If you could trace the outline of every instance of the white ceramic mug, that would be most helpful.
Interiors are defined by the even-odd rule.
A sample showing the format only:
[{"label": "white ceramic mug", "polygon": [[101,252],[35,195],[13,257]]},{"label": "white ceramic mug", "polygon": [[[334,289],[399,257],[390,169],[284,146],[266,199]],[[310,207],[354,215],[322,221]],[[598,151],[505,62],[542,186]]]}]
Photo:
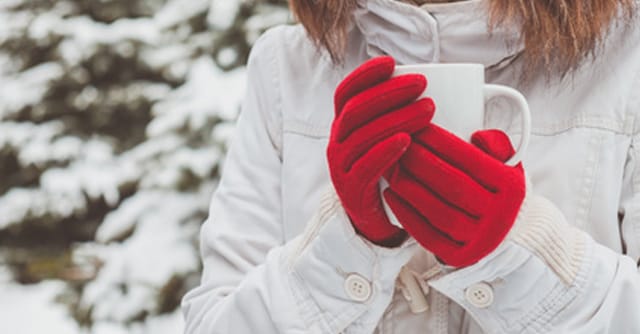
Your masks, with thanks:
[{"label": "white ceramic mug", "polygon": [[[485,105],[492,99],[499,97],[511,100],[521,114],[521,137],[515,154],[506,164],[513,166],[519,163],[528,145],[531,129],[531,117],[527,101],[521,93],[510,87],[485,83],[483,64],[471,64],[451,63],[449,64],[424,64],[397,66],[393,76],[412,73],[424,74],[428,81],[427,90],[419,97],[430,97],[435,101],[436,109],[433,122],[465,140],[470,141],[471,135],[475,132],[485,128]],[[393,224],[400,226],[391,210],[383,199],[386,212]],[[380,180],[381,191],[389,187],[385,180]]]}]

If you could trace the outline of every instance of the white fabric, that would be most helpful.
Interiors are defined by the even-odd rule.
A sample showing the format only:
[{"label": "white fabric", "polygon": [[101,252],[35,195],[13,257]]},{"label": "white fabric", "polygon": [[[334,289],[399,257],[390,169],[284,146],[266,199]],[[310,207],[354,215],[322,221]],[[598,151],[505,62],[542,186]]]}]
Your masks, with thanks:
[{"label": "white fabric", "polygon": [[[318,53],[300,26],[277,27],[266,33],[256,44],[248,64],[248,91],[235,138],[227,158],[221,182],[211,202],[210,216],[201,229],[201,247],[204,269],[201,285],[188,293],[183,301],[188,333],[472,333],[640,333],[640,276],[637,265],[640,254],[640,124],[640,27],[620,24],[612,29],[596,60],[587,63],[567,80],[536,78],[526,86],[518,80],[519,50],[506,32],[491,36],[483,29],[482,0],[442,5],[426,5],[421,8],[389,0],[367,0],[357,13],[344,66],[334,66],[324,53]],[[395,250],[376,247],[355,234],[332,189],[324,153],[333,116],[332,94],[341,79],[368,58],[385,52],[405,62],[476,62],[486,64],[488,81],[518,88],[529,100],[533,118],[533,135],[523,163],[533,186],[510,236],[496,251],[470,267],[459,269],[440,267],[435,258],[411,240]],[[519,123],[506,102],[496,100],[490,107],[488,125],[502,128],[517,142]],[[469,302],[470,287],[486,284],[491,288],[491,305],[478,307]],[[429,306],[413,314],[410,300],[419,289]],[[397,278],[400,272],[412,274],[419,283],[410,289]],[[345,283],[356,274],[357,285]],[[360,293],[368,282],[371,292]],[[390,29],[379,29],[380,22]]]},{"label": "white fabric", "polygon": [[[470,0],[462,2],[445,4],[427,4],[422,6],[425,10],[416,10],[415,6],[387,0],[367,0],[361,1],[361,7],[355,11],[355,22],[367,41],[370,55],[391,54],[400,64],[411,64],[427,62],[468,62],[479,63],[489,66],[496,64],[523,49],[517,31],[508,30],[502,27],[497,27],[490,33],[486,18],[482,13],[484,0]],[[482,42],[482,48],[478,47]]]}]

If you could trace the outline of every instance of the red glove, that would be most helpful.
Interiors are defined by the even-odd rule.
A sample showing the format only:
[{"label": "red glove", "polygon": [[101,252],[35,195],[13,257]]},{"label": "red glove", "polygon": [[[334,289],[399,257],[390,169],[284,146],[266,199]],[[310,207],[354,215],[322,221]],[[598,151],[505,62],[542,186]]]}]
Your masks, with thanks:
[{"label": "red glove", "polygon": [[503,164],[515,153],[507,135],[498,130],[487,130],[476,132],[472,137],[470,144],[436,125],[432,125],[413,137],[413,141],[397,168],[385,175],[390,186],[384,193],[385,200],[407,232],[423,246],[446,264],[458,267],[468,266],[480,260],[496,248],[504,239],[514,223],[525,195],[525,182],[524,171],[521,164],[514,167]]},{"label": "red glove", "polygon": [[394,246],[406,239],[406,233],[401,229],[391,224],[386,216],[379,191],[378,182],[385,171],[397,162],[410,145],[411,135],[425,128],[430,123],[434,110],[433,102],[429,99],[416,100],[426,87],[426,79],[421,75],[411,74],[391,78],[395,67],[395,61],[390,57],[379,57],[366,62],[344,79],[335,91],[335,119],[333,123],[327,151],[328,163],[333,184],[344,208],[356,230],[372,242],[385,246]]}]

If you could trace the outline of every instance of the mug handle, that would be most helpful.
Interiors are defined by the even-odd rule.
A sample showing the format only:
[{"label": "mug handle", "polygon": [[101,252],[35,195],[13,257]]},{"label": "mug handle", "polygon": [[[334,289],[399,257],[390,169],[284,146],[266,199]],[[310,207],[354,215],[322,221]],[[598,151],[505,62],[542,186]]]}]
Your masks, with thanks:
[{"label": "mug handle", "polygon": [[500,85],[490,84],[486,84],[484,88],[485,104],[492,99],[498,97],[504,97],[512,101],[516,104],[522,115],[521,120],[522,133],[520,141],[515,154],[505,163],[510,166],[514,166],[521,162],[523,153],[527,148],[529,143],[531,130],[531,118],[529,106],[524,96],[518,91],[512,88]]}]

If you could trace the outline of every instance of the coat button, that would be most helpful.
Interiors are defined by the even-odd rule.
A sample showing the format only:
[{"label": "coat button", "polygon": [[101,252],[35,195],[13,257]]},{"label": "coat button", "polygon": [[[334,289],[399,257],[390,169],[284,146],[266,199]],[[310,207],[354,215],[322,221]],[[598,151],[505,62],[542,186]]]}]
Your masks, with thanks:
[{"label": "coat button", "polygon": [[371,283],[359,274],[351,273],[346,278],[344,287],[347,295],[353,300],[359,302],[364,302],[368,300],[372,294],[372,290]]},{"label": "coat button", "polygon": [[481,282],[482,283],[477,283],[470,286],[465,290],[465,297],[468,302],[475,307],[480,308],[484,308],[488,307],[493,303],[494,297],[493,291],[491,286],[487,283]]}]

